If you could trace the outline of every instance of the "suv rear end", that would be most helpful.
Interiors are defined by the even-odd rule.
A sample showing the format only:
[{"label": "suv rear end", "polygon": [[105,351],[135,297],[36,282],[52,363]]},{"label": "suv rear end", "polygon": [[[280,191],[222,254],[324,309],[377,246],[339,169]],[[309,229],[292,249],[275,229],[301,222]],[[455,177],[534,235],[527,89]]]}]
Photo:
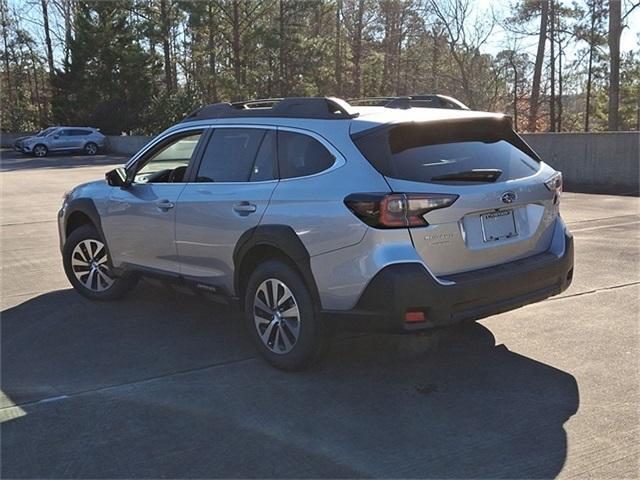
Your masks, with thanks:
[{"label": "suv rear end", "polygon": [[508,117],[478,112],[451,112],[435,114],[433,110],[409,110],[392,114],[382,109],[365,109],[361,117],[351,122],[351,138],[363,156],[385,179],[389,191],[356,191],[345,199],[346,207],[370,228],[359,246],[335,254],[347,258],[333,262],[328,257],[311,261],[321,279],[333,272],[349,272],[329,288],[338,292],[342,283],[350,285],[357,298],[351,306],[344,296],[335,304],[339,307],[331,312],[354,326],[394,331],[407,331],[442,326],[464,320],[477,319],[535,302],[564,291],[571,283],[573,271],[573,241],[558,213],[562,183],[561,174],[542,162],[526,143],[513,131]]}]

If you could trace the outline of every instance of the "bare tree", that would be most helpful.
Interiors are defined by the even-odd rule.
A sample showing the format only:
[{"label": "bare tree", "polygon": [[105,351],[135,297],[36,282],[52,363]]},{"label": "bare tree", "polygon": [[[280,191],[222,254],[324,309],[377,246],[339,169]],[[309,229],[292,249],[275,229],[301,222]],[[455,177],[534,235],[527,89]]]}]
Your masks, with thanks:
[{"label": "bare tree", "polygon": [[620,60],[620,39],[622,31],[621,16],[621,0],[611,0],[609,6],[609,30],[608,39],[610,54],[609,89],[608,110],[608,130],[613,131],[618,130],[619,124],[619,119],[618,115],[619,107],[619,90],[620,76],[619,72]]},{"label": "bare tree", "polygon": [[49,18],[47,0],[41,0],[41,4],[43,19],[44,28],[45,40],[47,55],[47,61],[49,69],[49,76],[52,83],[53,81],[54,71],[53,52],[50,32],[49,23]]},{"label": "bare tree", "polygon": [[478,85],[478,79],[473,77],[480,65],[486,60],[481,53],[481,48],[485,45],[492,33],[495,23],[493,18],[488,23],[477,20],[473,22],[469,21],[471,13],[470,0],[452,0],[445,2],[434,0],[429,0],[429,7],[439,22],[443,26],[450,54],[457,68],[465,101],[471,108],[480,108],[480,103],[476,89],[481,88],[487,92],[494,90],[496,84],[486,85]]},{"label": "bare tree", "polygon": [[548,0],[542,0],[540,3],[540,26],[538,38],[538,43],[532,85],[530,100],[530,106],[528,124],[528,130],[534,133],[537,129],[537,121],[539,105],[540,89],[542,69],[544,61],[545,45],[547,34],[548,14],[549,4]]}]

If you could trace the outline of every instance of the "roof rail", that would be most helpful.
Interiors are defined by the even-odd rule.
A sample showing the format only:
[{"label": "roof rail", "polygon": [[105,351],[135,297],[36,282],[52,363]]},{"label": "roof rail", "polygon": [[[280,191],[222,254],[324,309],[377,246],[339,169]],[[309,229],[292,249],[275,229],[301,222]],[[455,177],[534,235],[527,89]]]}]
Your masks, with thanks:
[{"label": "roof rail", "polygon": [[320,119],[348,119],[355,118],[359,113],[351,111],[349,104],[341,99],[330,97],[292,97],[290,98],[276,98],[260,99],[230,103],[219,103],[208,105],[194,111],[185,118],[183,122],[208,119],[227,118],[260,117],[278,117]]},{"label": "roof rail", "polygon": [[442,108],[470,110],[467,106],[455,98],[438,94],[425,94],[423,95],[399,96],[373,97],[367,97],[355,99],[350,99],[349,103],[353,105],[366,106],[383,106],[389,108],[400,108],[404,109],[413,107]]}]

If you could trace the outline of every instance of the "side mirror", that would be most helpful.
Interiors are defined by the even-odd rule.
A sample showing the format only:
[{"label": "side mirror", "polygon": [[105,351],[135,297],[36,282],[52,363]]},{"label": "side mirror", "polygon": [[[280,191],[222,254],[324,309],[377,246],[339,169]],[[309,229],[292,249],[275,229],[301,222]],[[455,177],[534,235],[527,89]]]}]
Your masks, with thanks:
[{"label": "side mirror", "polygon": [[53,136],[54,139],[58,139],[60,135],[58,134],[57,134]]},{"label": "side mirror", "polygon": [[112,170],[106,173],[105,176],[108,185],[116,187],[126,187],[128,186],[126,170],[122,166]]}]

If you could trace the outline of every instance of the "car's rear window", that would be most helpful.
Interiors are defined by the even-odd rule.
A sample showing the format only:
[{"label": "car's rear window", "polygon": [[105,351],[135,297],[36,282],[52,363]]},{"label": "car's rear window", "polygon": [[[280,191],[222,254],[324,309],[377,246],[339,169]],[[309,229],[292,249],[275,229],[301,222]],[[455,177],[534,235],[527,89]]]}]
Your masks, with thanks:
[{"label": "car's rear window", "polygon": [[[529,148],[517,135],[506,130],[501,131],[500,124],[491,129],[489,125],[469,128],[459,125],[438,126],[423,124],[401,124],[359,136],[353,139],[358,148],[374,167],[386,176],[399,179],[435,183],[458,183],[462,184],[512,180],[532,175],[539,170],[539,162],[525,151]],[[523,142],[518,146],[513,144]]]}]

